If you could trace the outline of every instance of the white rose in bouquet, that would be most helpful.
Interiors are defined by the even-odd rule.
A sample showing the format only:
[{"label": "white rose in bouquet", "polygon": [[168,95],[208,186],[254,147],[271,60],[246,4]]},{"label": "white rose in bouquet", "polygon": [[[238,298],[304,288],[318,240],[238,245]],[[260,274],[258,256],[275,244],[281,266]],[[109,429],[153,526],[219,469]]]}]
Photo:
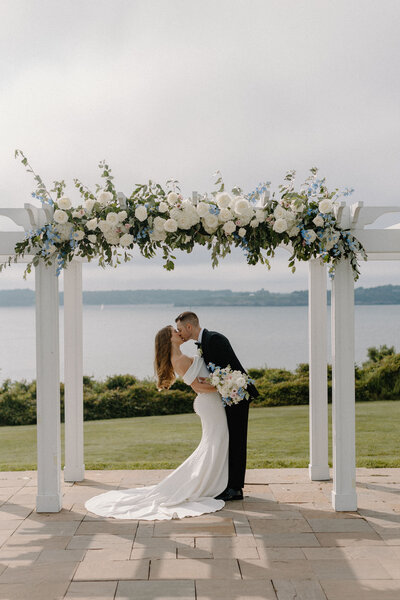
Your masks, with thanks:
[{"label": "white rose in bouquet", "polygon": [[318,227],[323,227],[325,222],[322,216],[321,215],[317,215],[313,220],[313,223]]},{"label": "white rose in bouquet", "polygon": [[119,217],[117,213],[115,212],[111,212],[107,214],[106,219],[107,223],[108,223],[112,226],[116,226],[119,222]]},{"label": "white rose in bouquet", "polygon": [[75,209],[74,211],[73,209],[72,216],[75,218],[80,218],[85,215],[85,213],[84,209]]},{"label": "white rose in bouquet", "polygon": [[298,227],[297,225],[292,227],[291,228],[288,232],[289,237],[296,237],[300,231],[299,225]]},{"label": "white rose in bouquet", "polygon": [[107,242],[111,245],[118,245],[120,241],[120,235],[116,232],[115,228],[110,230],[104,233],[104,236]]},{"label": "white rose in bouquet", "polygon": [[164,227],[166,220],[161,217],[158,216],[154,218],[153,224],[154,230],[159,232],[164,231]]},{"label": "white rose in bouquet", "polygon": [[239,228],[238,233],[238,234],[240,237],[244,237],[246,234],[246,229],[244,228]]},{"label": "white rose in bouquet", "polygon": [[215,229],[219,226],[219,221],[218,216],[210,213],[209,212],[204,219],[204,224],[210,229]]},{"label": "white rose in bouquet", "polygon": [[141,222],[145,221],[147,217],[147,209],[144,205],[140,205],[136,207],[135,212],[135,217]]},{"label": "white rose in bouquet", "polygon": [[236,226],[234,222],[232,221],[227,221],[223,226],[223,228],[224,232],[228,235],[230,235],[236,230]]},{"label": "white rose in bouquet", "polygon": [[255,218],[251,220],[250,225],[253,228],[257,227],[259,225],[259,221]]},{"label": "white rose in bouquet", "polygon": [[256,219],[261,223],[265,221],[266,215],[265,211],[262,209],[257,209],[256,212]]},{"label": "white rose in bouquet", "polygon": [[120,238],[119,242],[122,247],[126,247],[132,244],[134,240],[134,236],[128,233],[124,233]]},{"label": "white rose in bouquet", "polygon": [[235,213],[241,216],[247,216],[249,212],[250,209],[251,211],[251,206],[247,199],[243,198],[240,198],[236,201],[235,206]]},{"label": "white rose in bouquet", "polygon": [[89,230],[95,230],[98,224],[98,222],[96,218],[90,219],[92,220],[87,221],[86,225]]},{"label": "white rose in bouquet", "polygon": [[73,233],[73,237],[76,241],[80,241],[85,237],[85,233],[81,230],[78,230]]},{"label": "white rose in bouquet", "polygon": [[68,220],[68,215],[64,210],[58,209],[54,212],[53,218],[55,222],[61,224],[65,224]]},{"label": "white rose in bouquet", "polygon": [[327,198],[322,200],[321,200],[318,205],[319,211],[324,214],[326,214],[332,212],[333,206],[333,204],[331,200]]},{"label": "white rose in bouquet", "polygon": [[166,202],[162,201],[161,201],[158,206],[158,208],[159,212],[164,213],[168,211],[168,204]]},{"label": "white rose in bouquet", "polygon": [[273,230],[278,233],[282,233],[287,230],[287,221],[283,218],[278,218],[273,225]]},{"label": "white rose in bouquet", "polygon": [[231,196],[227,193],[223,192],[216,194],[216,201],[219,208],[222,209],[226,208],[230,206],[232,200]]},{"label": "white rose in bouquet", "polygon": [[179,200],[179,195],[174,192],[170,192],[167,196],[167,202],[171,205],[172,205],[176,204]]},{"label": "white rose in bouquet", "polygon": [[95,202],[95,200],[91,199],[87,199],[85,202],[85,209],[89,212],[91,212],[94,206]]},{"label": "white rose in bouquet", "polygon": [[181,217],[182,213],[182,212],[179,208],[175,207],[174,207],[170,210],[169,217],[177,221]]},{"label": "white rose in bouquet", "polygon": [[199,217],[205,217],[209,212],[209,206],[207,203],[203,202],[199,202],[196,207],[197,215],[198,213]]},{"label": "white rose in bouquet", "polygon": [[113,199],[113,194],[110,192],[103,190],[102,190],[98,193],[97,198],[97,202],[103,206]]},{"label": "white rose in bouquet", "polygon": [[223,222],[225,222],[231,220],[233,217],[234,216],[229,208],[222,208],[218,216],[220,221]]},{"label": "white rose in bouquet", "polygon": [[118,213],[118,219],[121,224],[127,217],[127,212],[124,210],[123,210]]},{"label": "white rose in bouquet", "polygon": [[110,231],[111,231],[112,227],[110,223],[105,220],[100,220],[98,223],[98,227],[103,233],[104,234]]},{"label": "white rose in bouquet", "polygon": [[183,229],[184,230],[190,229],[191,225],[190,220],[186,214],[182,213],[177,220],[177,224],[179,229]]},{"label": "white rose in bouquet", "polygon": [[286,215],[286,211],[282,206],[278,204],[275,208],[274,211],[274,216],[277,220],[280,219],[285,219]]},{"label": "white rose in bouquet", "polygon": [[91,235],[88,235],[88,240],[92,243],[96,243],[97,241],[97,236],[93,234],[89,234]]},{"label": "white rose in bouquet", "polygon": [[175,220],[171,218],[165,221],[164,227],[165,231],[169,232],[170,233],[176,232],[178,227],[176,220]]},{"label": "white rose in bouquet", "polygon": [[161,241],[165,241],[166,237],[166,231],[163,231],[155,230],[151,233],[150,234],[150,240],[154,242]]},{"label": "white rose in bouquet", "polygon": [[71,201],[68,197],[64,196],[57,201],[57,203],[59,208],[65,210],[70,209],[72,205]]}]

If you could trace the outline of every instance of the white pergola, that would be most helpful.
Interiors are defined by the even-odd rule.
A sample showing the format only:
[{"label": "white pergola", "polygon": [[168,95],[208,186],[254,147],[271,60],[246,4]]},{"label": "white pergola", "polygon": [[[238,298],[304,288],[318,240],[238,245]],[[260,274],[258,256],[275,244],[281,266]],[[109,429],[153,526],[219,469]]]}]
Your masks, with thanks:
[{"label": "white pergola", "polygon": [[[58,512],[62,509],[61,476],[59,342],[59,290],[55,264],[49,267],[39,264],[35,269],[36,311],[37,415],[37,446],[38,488],[36,500],[36,512]],[[354,284],[352,271],[349,260],[342,260],[337,267],[335,277],[332,282],[331,310],[331,331],[333,376],[332,406],[333,477],[332,506],[337,511],[352,511],[357,510],[355,445],[354,328]],[[82,261],[77,259],[72,261],[64,272],[64,368],[65,400],[65,457],[64,480],[69,482],[82,481],[85,477],[83,431],[83,382],[82,321]],[[318,259],[309,261],[309,352],[310,374],[309,429],[310,451],[309,476],[311,480],[329,480],[328,447],[327,348],[327,281],[326,268]],[[365,206],[359,202],[349,206],[343,203],[336,209],[337,220],[343,228],[349,228],[365,247],[369,260],[400,260],[400,224],[384,229],[364,229],[385,213],[400,213],[400,206]],[[40,208],[28,203],[22,208],[0,208],[0,216],[8,217],[26,231],[40,227],[51,220],[53,210],[47,207]],[[15,244],[24,239],[24,231],[0,231],[0,261],[15,254]],[[125,196],[118,194],[122,203]]]}]

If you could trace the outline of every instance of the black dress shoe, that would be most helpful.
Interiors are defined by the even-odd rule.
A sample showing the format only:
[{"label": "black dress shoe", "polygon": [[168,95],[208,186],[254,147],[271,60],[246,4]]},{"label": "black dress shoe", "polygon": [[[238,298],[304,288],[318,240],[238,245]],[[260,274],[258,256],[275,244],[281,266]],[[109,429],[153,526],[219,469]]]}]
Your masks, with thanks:
[{"label": "black dress shoe", "polygon": [[243,498],[243,493],[242,489],[240,489],[236,490],[231,488],[227,488],[221,493],[214,498],[216,499],[220,499],[226,501],[238,500],[242,500]]}]

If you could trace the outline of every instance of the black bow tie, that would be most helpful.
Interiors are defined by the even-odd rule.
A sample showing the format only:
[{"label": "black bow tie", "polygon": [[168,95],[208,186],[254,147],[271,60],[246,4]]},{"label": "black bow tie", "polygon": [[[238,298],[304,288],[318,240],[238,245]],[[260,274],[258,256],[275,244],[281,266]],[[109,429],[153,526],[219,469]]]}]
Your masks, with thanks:
[{"label": "black bow tie", "polygon": [[197,347],[201,347],[202,346],[201,342],[196,341],[195,344]]}]

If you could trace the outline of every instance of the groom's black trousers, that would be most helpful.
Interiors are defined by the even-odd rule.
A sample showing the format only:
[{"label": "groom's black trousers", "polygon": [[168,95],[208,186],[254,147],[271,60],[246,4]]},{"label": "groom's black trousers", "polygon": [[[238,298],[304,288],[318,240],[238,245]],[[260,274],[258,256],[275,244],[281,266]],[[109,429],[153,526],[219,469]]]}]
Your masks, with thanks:
[{"label": "groom's black trousers", "polygon": [[237,404],[225,407],[229,432],[229,477],[227,487],[237,490],[241,489],[244,485],[246,466],[247,440],[247,434],[249,407],[249,401],[243,400]]}]

